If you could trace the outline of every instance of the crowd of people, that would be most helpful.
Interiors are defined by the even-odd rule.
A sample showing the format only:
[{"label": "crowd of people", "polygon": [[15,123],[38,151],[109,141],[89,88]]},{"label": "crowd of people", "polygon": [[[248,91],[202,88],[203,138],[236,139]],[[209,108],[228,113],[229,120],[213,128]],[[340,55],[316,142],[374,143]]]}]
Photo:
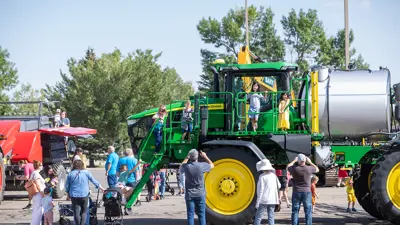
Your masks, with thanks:
[{"label": "crowd of people", "polygon": [[[319,196],[316,190],[318,179],[314,174],[320,170],[306,155],[300,154],[283,169],[275,169],[267,158],[256,163],[257,172],[261,172],[257,185],[256,211],[254,215],[254,225],[259,225],[264,214],[267,213],[269,225],[274,225],[274,214],[280,210],[283,199],[286,203],[287,208],[291,208],[291,219],[293,225],[299,224],[299,217],[300,205],[304,207],[306,225],[312,224],[312,216],[314,212],[316,200]],[[214,165],[204,152],[192,148],[176,172],[179,194],[185,196],[188,225],[194,224],[195,212],[198,216],[200,225],[206,225],[206,193],[204,183],[204,173],[210,172]],[[38,190],[29,196],[29,203],[25,208],[32,208],[32,224],[52,224],[54,203],[51,196],[53,189],[59,182],[51,166],[47,170],[47,178],[43,178],[40,173],[43,169],[42,163],[38,161],[30,163],[25,160],[20,160],[19,165],[25,174],[16,178],[20,180],[34,181]],[[65,186],[67,200],[71,201],[74,214],[74,224],[79,225],[86,224],[88,217],[89,197],[90,193],[89,182],[102,191],[105,190],[86,168],[85,163],[86,159],[81,148],[77,148],[72,159],[72,171],[68,174]],[[132,149],[126,149],[120,159],[113,146],[108,146],[108,154],[105,164],[105,174],[109,188],[114,187],[120,188],[126,203],[126,199],[129,199],[133,192],[134,188],[149,165],[145,163],[141,174],[139,161],[135,158]],[[164,198],[167,174],[167,168],[162,168],[158,171],[154,171],[147,183],[148,196],[152,197],[157,191],[160,199]],[[156,141],[155,154],[159,154],[162,142],[162,128],[167,114],[165,105],[161,105],[158,111],[153,117],[153,133]],[[343,184],[347,186],[348,204],[347,212],[356,211],[355,206],[356,199],[354,194],[353,183],[344,170],[339,170],[338,187]],[[187,101],[183,110],[182,123],[182,142],[187,136],[189,143],[192,129],[192,115],[191,102]],[[266,96],[253,94],[249,96],[251,105],[250,110],[253,129],[257,129],[259,102]],[[287,94],[282,94],[279,108],[280,118],[279,127],[283,130],[288,127],[286,120],[286,108],[288,104]],[[69,126],[70,122],[65,113],[57,110],[54,122],[56,127]],[[290,180],[293,187],[291,202],[289,200],[288,193]],[[125,216],[130,214],[132,208],[125,208]],[[255,92],[259,91],[259,87],[255,83],[252,88]],[[203,158],[204,163],[198,161],[199,157]]]}]

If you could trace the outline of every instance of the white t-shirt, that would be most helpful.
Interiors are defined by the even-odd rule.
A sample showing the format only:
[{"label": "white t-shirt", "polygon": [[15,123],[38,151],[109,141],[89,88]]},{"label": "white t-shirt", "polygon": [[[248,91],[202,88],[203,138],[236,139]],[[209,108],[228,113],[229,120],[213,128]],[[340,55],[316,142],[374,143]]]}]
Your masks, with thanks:
[{"label": "white t-shirt", "polygon": [[42,193],[43,192],[46,186],[45,183],[45,181],[38,171],[34,171],[31,175],[30,178],[31,180],[35,180],[39,187],[39,189]]},{"label": "white t-shirt", "polygon": [[281,185],[276,175],[277,174],[271,173],[268,174],[264,173],[260,175],[257,185],[257,198],[256,207],[258,208],[260,204],[279,204],[279,201],[278,192]]}]

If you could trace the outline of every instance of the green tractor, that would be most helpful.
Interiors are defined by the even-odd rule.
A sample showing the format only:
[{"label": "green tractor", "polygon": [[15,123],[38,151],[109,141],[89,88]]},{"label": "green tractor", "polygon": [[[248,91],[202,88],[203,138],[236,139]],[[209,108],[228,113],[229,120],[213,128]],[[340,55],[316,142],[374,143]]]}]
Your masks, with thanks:
[{"label": "green tractor", "polygon": [[[400,153],[396,134],[391,134],[393,117],[400,120],[400,111],[397,105],[393,116],[390,78],[390,72],[385,69],[374,71],[365,70],[341,71],[317,68],[299,78],[290,78],[293,72],[298,71],[298,65],[284,62],[250,64],[216,64],[211,68],[214,73],[214,91],[203,95],[198,93],[190,98],[194,109],[193,131],[190,135],[190,141],[182,141],[181,117],[185,99],[174,101],[166,105],[168,114],[163,131],[163,138],[160,152],[154,155],[155,141],[152,116],[158,111],[157,107],[128,117],[128,132],[132,147],[141,160],[149,163],[149,167],[135,189],[127,205],[129,207],[133,204],[153,171],[162,167],[176,168],[187,155],[188,151],[194,148],[204,151],[214,163],[214,169],[205,175],[207,219],[211,224],[245,224],[251,221],[255,212],[256,186],[259,175],[256,170],[256,162],[268,158],[276,169],[282,169],[300,153],[307,155],[320,167],[319,177],[322,185],[336,184],[336,174],[339,163],[351,168],[355,179],[356,195],[361,206],[374,217],[386,219],[395,224],[400,224]],[[269,91],[259,113],[258,129],[254,132],[248,125],[248,105],[247,96],[252,81],[259,81],[265,78],[276,83],[277,91]],[[290,117],[290,128],[285,131],[278,129],[279,98],[282,93],[288,93],[290,97],[289,111]],[[301,84],[299,93],[296,97],[292,91],[294,84]],[[395,86],[396,103],[400,100],[400,87]],[[261,85],[263,93],[268,89]],[[218,84],[220,80],[224,80],[223,85]]]}]

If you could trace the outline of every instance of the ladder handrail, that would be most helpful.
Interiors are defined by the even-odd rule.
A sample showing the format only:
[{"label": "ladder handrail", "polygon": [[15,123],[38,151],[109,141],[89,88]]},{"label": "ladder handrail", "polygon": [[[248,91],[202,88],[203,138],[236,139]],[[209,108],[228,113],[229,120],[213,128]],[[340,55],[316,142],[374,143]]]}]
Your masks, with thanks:
[{"label": "ladder handrail", "polygon": [[157,124],[160,119],[158,118],[156,122],[157,123],[154,123],[149,131],[149,132],[146,138],[141,143],[139,147],[137,155],[138,155],[138,160],[142,159],[141,158],[141,154],[142,156],[143,151],[147,145],[147,143],[152,135],[156,124]]}]

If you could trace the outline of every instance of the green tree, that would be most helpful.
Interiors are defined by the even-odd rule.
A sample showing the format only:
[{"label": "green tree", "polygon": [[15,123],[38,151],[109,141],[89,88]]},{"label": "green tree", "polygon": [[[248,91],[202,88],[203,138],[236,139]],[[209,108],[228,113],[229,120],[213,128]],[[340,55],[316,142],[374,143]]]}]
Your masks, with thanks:
[{"label": "green tree", "polygon": [[73,126],[82,126],[96,128],[100,139],[104,139],[110,142],[117,142],[126,139],[126,118],[130,115],[153,107],[157,107],[161,104],[167,104],[173,99],[187,99],[190,94],[193,94],[193,89],[190,83],[184,82],[179,76],[174,69],[170,68],[162,69],[157,61],[162,54],[153,54],[151,50],[138,50],[125,56],[117,49],[110,53],[102,54],[101,57],[96,57],[93,50],[89,49],[83,59],[79,60],[71,58],[67,62],[69,74],[61,72],[61,78],[63,79],[54,86],[47,85],[46,94],[47,99],[61,101],[62,107],[66,109]]},{"label": "green tree", "polygon": [[[299,65],[300,72],[292,75],[295,77],[298,77],[309,68],[310,60],[314,59],[320,46],[322,40],[326,39],[325,33],[322,22],[318,19],[317,10],[309,9],[307,13],[301,9],[298,14],[293,8],[287,16],[283,16],[281,20],[285,36],[284,41],[287,46],[294,52],[297,58],[295,62]],[[294,89],[298,91],[299,83],[294,82]]]},{"label": "green tree", "polygon": [[[235,63],[237,60],[235,56],[230,54],[224,54],[216,52],[213,52],[205,49],[201,49],[201,54],[202,58],[201,62],[202,68],[203,73],[200,76],[200,81],[198,81],[199,87],[198,86],[199,91],[205,93],[211,91],[212,91],[213,84],[214,82],[213,78],[213,74],[210,69],[213,63],[216,59],[224,59],[226,63]],[[222,91],[222,78],[220,78],[220,87]]]},{"label": "green tree", "polygon": [[[22,83],[14,92],[11,100],[14,102],[30,102],[43,101],[44,103],[41,111],[41,115],[51,115],[55,105],[48,103],[46,103],[46,99],[45,94],[43,89],[37,89],[33,88],[31,84],[27,83]],[[39,103],[35,103],[31,104],[12,104],[12,110],[11,114],[28,115],[36,116],[39,112]]]},{"label": "green tree", "polygon": [[[18,71],[14,63],[9,60],[10,56],[9,52],[5,49],[3,49],[0,45],[0,101],[9,101],[9,98],[5,92],[5,91],[9,91],[13,88],[18,84]],[[9,105],[0,105],[0,115],[4,115],[7,111],[8,113],[10,109]]]},{"label": "green tree", "polygon": [[[200,76],[199,87],[200,91],[209,91],[211,88],[213,74],[209,71],[209,67],[214,60],[218,58],[225,59],[226,62],[232,63],[237,61],[237,55],[240,47],[245,45],[245,9],[243,8],[229,10],[228,14],[220,20],[211,17],[202,19],[197,26],[201,39],[205,44],[210,44],[221,51],[215,52],[203,49],[201,51],[203,72]],[[255,6],[248,7],[249,21],[249,36],[250,48],[252,52],[261,58],[267,61],[276,61],[283,60],[285,53],[285,47],[283,42],[277,34],[273,20],[274,14],[271,8],[260,7],[258,10]]]},{"label": "green tree", "polygon": [[[319,65],[327,66],[332,67],[336,69],[346,69],[345,62],[345,32],[343,28],[337,32],[336,36],[332,36],[327,39],[322,40],[316,59]],[[350,30],[349,34],[350,54],[350,63],[354,65],[357,69],[369,69],[369,64],[365,62],[361,55],[356,53],[356,49],[351,47],[351,46],[355,39],[353,30]]]}]

